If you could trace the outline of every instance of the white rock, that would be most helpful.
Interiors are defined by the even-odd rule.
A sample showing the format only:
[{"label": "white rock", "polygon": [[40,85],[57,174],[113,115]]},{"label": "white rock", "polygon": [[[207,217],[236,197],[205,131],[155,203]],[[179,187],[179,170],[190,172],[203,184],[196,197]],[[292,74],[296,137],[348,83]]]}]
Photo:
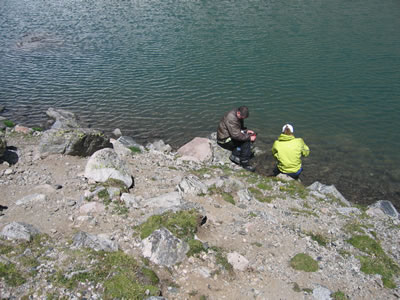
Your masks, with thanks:
[{"label": "white rock", "polygon": [[86,204],[85,204],[80,207],[79,211],[81,214],[96,213],[100,213],[105,211],[105,207],[104,204],[97,202],[90,202]]},{"label": "white rock", "polygon": [[235,270],[244,271],[246,270],[249,264],[249,261],[243,256],[236,252],[231,252],[233,253],[228,253],[227,257],[228,261],[233,267]]},{"label": "white rock", "polygon": [[207,162],[212,160],[212,154],[211,143],[209,139],[197,137],[191,141],[180,148],[179,148],[177,152],[181,157],[182,160],[189,160],[197,162]]},{"label": "white rock", "polygon": [[86,166],[85,171],[85,177],[99,182],[105,182],[109,179],[114,179],[119,180],[125,183],[128,188],[132,186],[133,182],[132,177],[127,167],[126,168],[126,163],[121,160],[117,154],[113,149],[105,148],[107,149],[102,149],[94,153],[90,158]]},{"label": "white rock", "polygon": [[140,207],[138,199],[133,195],[128,193],[123,193],[121,196],[121,201],[125,202],[125,204],[129,207],[135,208],[139,208]]},{"label": "white rock", "polygon": [[34,202],[46,201],[47,200],[47,196],[43,194],[31,194],[33,195],[28,195],[16,201],[16,203],[15,203],[17,206],[26,204]]}]

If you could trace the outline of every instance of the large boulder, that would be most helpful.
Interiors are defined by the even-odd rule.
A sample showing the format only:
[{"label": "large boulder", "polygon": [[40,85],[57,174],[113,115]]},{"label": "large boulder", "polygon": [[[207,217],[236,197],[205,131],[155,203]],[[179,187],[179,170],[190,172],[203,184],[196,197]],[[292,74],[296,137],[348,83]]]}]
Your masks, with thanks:
[{"label": "large boulder", "polygon": [[79,232],[74,236],[73,241],[73,247],[78,248],[90,248],[96,251],[105,251],[110,252],[117,251],[118,249],[118,245],[115,241],[111,241],[107,236],[101,234],[99,235],[95,235],[84,232]]},{"label": "large boulder", "polygon": [[174,236],[170,231],[165,228],[162,228],[155,231],[148,237],[142,241],[142,252],[143,256],[150,259],[154,263],[158,265],[168,266],[172,266],[182,261],[186,258],[186,254],[189,250],[189,245],[185,242]]},{"label": "large boulder", "polygon": [[32,225],[26,223],[20,222],[12,222],[4,227],[0,234],[0,236],[6,239],[13,240],[23,240],[28,241],[32,240],[33,236],[34,236],[40,233],[40,231]]},{"label": "large boulder", "polygon": [[111,148],[112,146],[108,138],[99,131],[87,128],[77,128],[73,129],[52,129],[48,130],[43,133],[40,141],[39,148],[42,158],[50,154],[62,154],[86,157],[103,148]]},{"label": "large boulder", "polygon": [[378,209],[382,211],[382,213],[391,217],[398,219],[400,219],[400,215],[397,211],[393,204],[390,201],[386,200],[380,200],[369,206],[369,210],[366,212],[369,213],[374,209]]},{"label": "large boulder", "polygon": [[78,120],[75,114],[69,111],[63,110],[64,109],[59,109],[49,108],[46,112],[46,113],[50,118],[54,120],[54,122],[52,126],[51,125],[51,129],[68,129],[77,128],[81,127],[78,122]]},{"label": "large boulder", "polygon": [[178,149],[177,153],[180,155],[182,160],[187,160],[199,162],[210,162],[212,159],[212,151],[210,139],[197,137]]},{"label": "large boulder", "polygon": [[0,157],[2,157],[6,151],[7,145],[6,141],[4,141],[6,140],[0,137]]},{"label": "large boulder", "polygon": [[132,186],[133,180],[128,169],[123,161],[119,157],[116,152],[112,149],[103,149],[96,152],[89,159],[85,169],[85,177],[99,182],[105,182],[110,179],[114,179],[122,181],[129,189]]}]

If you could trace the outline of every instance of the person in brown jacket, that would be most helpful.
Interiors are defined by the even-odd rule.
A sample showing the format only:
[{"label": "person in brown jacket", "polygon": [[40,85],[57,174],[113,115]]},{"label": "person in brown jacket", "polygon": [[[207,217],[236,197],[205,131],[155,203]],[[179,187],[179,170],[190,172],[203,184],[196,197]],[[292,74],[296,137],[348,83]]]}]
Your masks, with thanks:
[{"label": "person in brown jacket", "polygon": [[217,143],[223,148],[232,151],[232,153],[229,158],[233,162],[240,165],[247,170],[251,171],[255,171],[255,168],[248,163],[253,155],[250,144],[256,140],[256,135],[254,131],[246,129],[244,126],[244,119],[248,118],[249,114],[248,107],[242,106],[236,109],[233,109],[226,113],[220,121],[217,131]]}]

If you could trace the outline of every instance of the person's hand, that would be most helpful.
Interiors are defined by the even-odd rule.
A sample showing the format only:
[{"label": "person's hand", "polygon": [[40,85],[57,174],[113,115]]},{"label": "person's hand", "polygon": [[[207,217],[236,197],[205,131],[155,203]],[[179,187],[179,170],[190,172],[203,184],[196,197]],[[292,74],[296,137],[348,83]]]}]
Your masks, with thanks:
[{"label": "person's hand", "polygon": [[247,130],[247,134],[251,135],[255,133],[255,132],[251,130]]},{"label": "person's hand", "polygon": [[253,142],[256,140],[256,135],[251,135],[250,137],[250,141]]}]

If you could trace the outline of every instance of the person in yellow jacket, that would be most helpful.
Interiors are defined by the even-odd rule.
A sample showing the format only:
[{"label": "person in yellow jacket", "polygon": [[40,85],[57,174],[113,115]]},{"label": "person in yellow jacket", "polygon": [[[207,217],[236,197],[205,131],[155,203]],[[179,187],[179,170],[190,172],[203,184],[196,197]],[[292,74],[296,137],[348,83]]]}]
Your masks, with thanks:
[{"label": "person in yellow jacket", "polygon": [[272,153],[274,157],[277,161],[277,170],[275,170],[275,175],[282,173],[287,175],[297,180],[303,170],[302,165],[301,156],[307,157],[310,152],[309,148],[305,143],[302,138],[295,138],[293,126],[289,124],[285,124],[282,129],[282,133],[279,137],[274,143],[272,149]]}]

